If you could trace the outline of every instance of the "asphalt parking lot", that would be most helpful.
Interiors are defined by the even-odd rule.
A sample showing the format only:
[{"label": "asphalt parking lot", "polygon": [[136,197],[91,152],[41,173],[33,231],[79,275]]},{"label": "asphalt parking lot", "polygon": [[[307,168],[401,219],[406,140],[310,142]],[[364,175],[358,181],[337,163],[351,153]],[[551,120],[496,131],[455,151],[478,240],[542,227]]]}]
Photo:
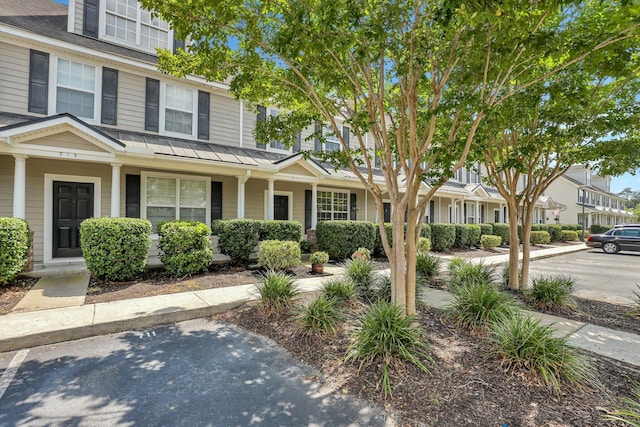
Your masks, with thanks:
[{"label": "asphalt parking lot", "polygon": [[601,249],[589,249],[589,250],[577,252],[560,256],[532,261],[530,267],[530,275],[533,277],[541,275],[559,274],[570,275],[576,278],[575,293],[577,297],[619,304],[632,304],[634,296],[633,291],[639,289],[635,286],[640,284],[640,252],[623,252],[613,255],[604,254]]}]

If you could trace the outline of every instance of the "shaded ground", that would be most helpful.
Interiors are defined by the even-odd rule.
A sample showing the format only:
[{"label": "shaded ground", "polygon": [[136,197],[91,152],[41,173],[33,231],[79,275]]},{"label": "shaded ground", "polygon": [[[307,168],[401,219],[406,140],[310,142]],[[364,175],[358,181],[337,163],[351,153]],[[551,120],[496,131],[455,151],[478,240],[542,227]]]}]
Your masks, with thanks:
[{"label": "shaded ground", "polygon": [[630,396],[631,379],[640,377],[640,369],[599,357],[590,359],[609,393],[591,389],[568,389],[560,394],[554,394],[532,380],[526,373],[506,371],[498,359],[490,355],[490,347],[483,340],[452,328],[437,309],[420,312],[418,319],[427,332],[435,364],[429,364],[430,375],[423,373],[411,365],[392,372],[393,396],[385,399],[382,393],[376,389],[381,366],[365,366],[358,376],[356,365],[344,362],[348,338],[346,331],[351,326],[345,326],[336,337],[305,337],[301,335],[295,317],[289,314],[266,316],[255,303],[215,316],[220,320],[231,322],[253,332],[270,337],[296,357],[320,371],[325,388],[355,395],[378,406],[396,411],[401,425],[510,426],[590,426],[613,425],[602,420],[602,415],[616,407],[616,400],[621,396]]},{"label": "shaded ground", "polygon": [[22,299],[37,281],[37,278],[23,277],[19,277],[14,284],[4,286],[0,286],[0,315],[10,312]]}]

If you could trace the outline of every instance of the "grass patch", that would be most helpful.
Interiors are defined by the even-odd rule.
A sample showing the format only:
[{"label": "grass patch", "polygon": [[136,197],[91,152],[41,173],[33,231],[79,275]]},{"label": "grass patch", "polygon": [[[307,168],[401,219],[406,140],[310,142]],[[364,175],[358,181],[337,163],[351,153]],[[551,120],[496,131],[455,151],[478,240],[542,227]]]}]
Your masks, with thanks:
[{"label": "grass patch", "polygon": [[365,365],[374,366],[382,364],[382,371],[378,386],[382,386],[385,396],[393,394],[389,373],[390,369],[399,367],[405,362],[412,363],[424,372],[429,372],[424,361],[433,362],[428,353],[428,344],[420,328],[414,325],[415,316],[406,316],[399,306],[380,301],[370,307],[358,320],[348,349],[347,360],[359,362],[359,372]]}]

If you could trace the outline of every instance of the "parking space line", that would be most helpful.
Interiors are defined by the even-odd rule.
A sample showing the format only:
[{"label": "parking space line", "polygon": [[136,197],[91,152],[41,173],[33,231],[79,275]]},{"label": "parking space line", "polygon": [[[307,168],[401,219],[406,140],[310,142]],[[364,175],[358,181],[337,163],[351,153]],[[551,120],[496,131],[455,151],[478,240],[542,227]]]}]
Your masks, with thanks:
[{"label": "parking space line", "polygon": [[29,351],[28,349],[24,349],[17,352],[9,364],[7,368],[0,379],[0,400],[6,391],[17,371],[20,366],[26,357]]}]

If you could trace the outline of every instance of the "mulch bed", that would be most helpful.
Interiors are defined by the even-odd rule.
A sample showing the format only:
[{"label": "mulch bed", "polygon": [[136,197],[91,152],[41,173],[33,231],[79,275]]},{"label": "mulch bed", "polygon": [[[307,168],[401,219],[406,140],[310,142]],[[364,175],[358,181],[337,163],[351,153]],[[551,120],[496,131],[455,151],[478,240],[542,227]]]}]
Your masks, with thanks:
[{"label": "mulch bed", "polygon": [[17,278],[16,282],[10,285],[0,286],[0,315],[10,312],[22,299],[37,281],[39,279],[23,276]]},{"label": "mulch bed", "polygon": [[335,336],[302,336],[295,316],[288,314],[266,314],[254,303],[214,316],[218,320],[234,323],[247,330],[271,338],[298,359],[315,368],[320,374],[315,380],[319,382],[323,390],[346,394],[352,394],[393,412],[400,425],[471,426],[595,426],[614,425],[602,419],[603,414],[617,407],[617,400],[622,396],[630,396],[633,378],[640,378],[640,369],[600,357],[590,358],[608,392],[583,388],[566,388],[561,394],[555,394],[536,382],[525,372],[507,370],[491,353],[489,345],[480,338],[452,328],[439,310],[431,309],[419,313],[418,320],[427,332],[435,364],[429,364],[430,374],[425,374],[411,364],[392,371],[393,396],[386,398],[377,387],[381,366],[366,366],[357,374],[357,365],[344,362],[348,342],[347,325]]}]

